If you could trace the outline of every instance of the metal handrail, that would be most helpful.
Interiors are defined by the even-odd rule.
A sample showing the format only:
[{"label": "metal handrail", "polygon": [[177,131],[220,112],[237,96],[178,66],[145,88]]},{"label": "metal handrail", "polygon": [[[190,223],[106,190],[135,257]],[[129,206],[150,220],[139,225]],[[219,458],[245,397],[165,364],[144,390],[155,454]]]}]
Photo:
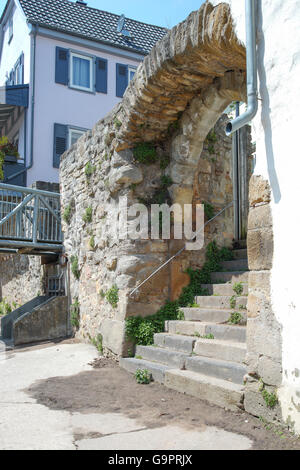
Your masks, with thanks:
[{"label": "metal handrail", "polygon": [[15,249],[25,248],[28,249],[52,250],[56,252],[62,250],[62,240],[60,194],[52,192],[28,188],[0,183],[0,248]]},{"label": "metal handrail", "polygon": [[[171,257],[164,263],[158,268],[140,284],[134,289],[130,292],[129,297],[130,297],[138,290],[147,282],[166,266],[173,260],[183,252],[186,250],[186,244],[185,246],[181,248],[178,252]],[[233,205],[233,201],[225,207],[218,213],[212,218],[203,225],[201,227],[196,233],[193,239],[194,240],[201,231],[210,223],[218,217],[227,209]]]}]

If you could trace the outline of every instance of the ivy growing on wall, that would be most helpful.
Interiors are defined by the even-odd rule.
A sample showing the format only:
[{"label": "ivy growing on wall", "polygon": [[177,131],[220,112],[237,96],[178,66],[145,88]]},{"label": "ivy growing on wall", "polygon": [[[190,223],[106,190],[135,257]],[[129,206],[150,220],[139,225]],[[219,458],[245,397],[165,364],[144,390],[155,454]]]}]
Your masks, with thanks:
[{"label": "ivy growing on wall", "polygon": [[95,173],[96,169],[96,166],[94,166],[89,162],[88,162],[85,167],[85,174],[87,179],[91,178],[91,176]]},{"label": "ivy growing on wall", "polygon": [[79,268],[78,257],[76,256],[72,256],[71,259],[71,270],[75,278],[75,279],[79,280],[80,276],[80,272]]},{"label": "ivy growing on wall", "polygon": [[158,161],[158,155],[155,147],[153,143],[144,142],[137,144],[137,145],[133,150],[133,155],[135,160],[140,163],[148,165],[155,163]]},{"label": "ivy growing on wall", "polygon": [[88,209],[87,207],[83,216],[83,219],[85,223],[91,223],[92,221],[92,207],[88,207]]},{"label": "ivy growing on wall", "polygon": [[78,329],[80,325],[80,305],[77,297],[74,301],[70,308],[70,318],[71,324],[74,328]]},{"label": "ivy growing on wall", "polygon": [[206,261],[202,269],[194,270],[190,268],[186,271],[190,278],[190,282],[188,286],[184,287],[178,300],[166,303],[156,314],[145,318],[139,317],[131,317],[126,320],[126,333],[127,339],[139,345],[149,345],[153,344],[154,334],[159,333],[164,331],[165,321],[172,320],[184,320],[184,315],[180,309],[193,304],[195,297],[198,296],[209,295],[208,291],[202,287],[202,284],[207,284],[211,283],[211,273],[221,270],[220,262],[232,260],[233,256],[231,250],[227,248],[219,248],[215,242],[210,242],[206,249]]}]

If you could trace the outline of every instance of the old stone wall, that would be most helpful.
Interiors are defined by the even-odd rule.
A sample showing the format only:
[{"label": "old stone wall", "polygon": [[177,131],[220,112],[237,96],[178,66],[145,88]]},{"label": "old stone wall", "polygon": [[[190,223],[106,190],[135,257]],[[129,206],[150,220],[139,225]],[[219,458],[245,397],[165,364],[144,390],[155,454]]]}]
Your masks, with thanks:
[{"label": "old stone wall", "polygon": [[24,255],[0,255],[0,297],[1,299],[5,298],[10,304],[15,303],[20,306],[27,302],[39,294],[42,295],[45,291],[45,285],[44,272],[41,263],[40,257]]},{"label": "old stone wall", "polygon": [[[245,92],[245,49],[235,36],[229,8],[224,4],[215,8],[207,1],[197,12],[193,12],[186,21],[171,30],[139,67],[120,104],[104,119],[96,124],[93,130],[84,135],[61,159],[61,188],[64,222],[65,250],[69,260],[71,300],[80,304],[80,325],[78,336],[87,340],[102,333],[104,347],[115,355],[127,354],[128,346],[125,340],[125,319],[132,315],[149,315],[156,312],[166,300],[177,296],[188,281],[185,269],[189,266],[201,266],[205,253],[187,252],[178,260],[163,270],[131,297],[130,292],[183,244],[181,240],[162,241],[138,238],[134,241],[122,236],[116,237],[110,231],[121,223],[115,218],[113,209],[126,197],[128,206],[141,202],[148,207],[151,203],[188,204],[202,200],[212,204],[216,210],[223,207],[231,200],[232,184],[230,170],[230,140],[223,137],[218,140],[223,122],[212,132],[218,134],[216,142],[207,137],[226,108],[234,100],[242,100]],[[231,244],[233,230],[230,210],[226,215],[207,230],[206,243],[214,237],[222,244]],[[129,214],[130,224],[135,214]]]},{"label": "old stone wall", "polygon": [[249,278],[249,284],[247,334],[247,355],[248,377],[245,390],[245,409],[252,414],[264,418],[269,421],[281,421],[281,410],[278,402],[275,407],[270,407],[263,395],[264,393],[275,395],[282,382],[282,349],[281,326],[277,320],[272,307],[271,288],[271,272],[273,264],[273,253],[274,249],[272,212],[270,204],[271,194],[269,183],[260,176],[252,176],[250,183],[249,197],[250,209],[248,223],[248,235],[247,242],[248,246]]},{"label": "old stone wall", "polygon": [[[70,262],[72,300],[79,300],[81,321],[78,337],[88,340],[102,334],[105,347],[116,354],[127,354],[126,343],[124,339],[124,320],[131,315],[149,315],[155,313],[169,298],[176,299],[189,279],[185,271],[188,267],[198,268],[204,263],[205,250],[187,251],[151,280],[131,299],[127,294],[183,245],[184,241],[170,240],[128,240],[114,239],[110,229],[120,223],[114,219],[112,210],[116,207],[122,197],[127,197],[128,207],[134,204],[142,203],[148,206],[158,198],[163,197],[159,202],[177,202],[172,193],[175,185],[171,176],[172,168],[170,161],[165,169],[160,168],[162,164],[176,148],[174,142],[181,133],[181,120],[176,129],[165,142],[155,146],[158,161],[150,165],[135,162],[132,149],[110,155],[108,145],[101,138],[102,128],[96,130],[98,137],[86,136],[80,146],[74,148],[63,162],[61,167],[62,183],[63,213],[70,212],[68,220],[63,222],[66,252]],[[200,158],[195,169],[186,165],[186,195],[190,191],[192,204],[210,203],[216,212],[232,201],[232,170],[231,139],[225,136],[224,128],[227,118],[225,114],[217,123],[203,144],[199,143]],[[233,238],[233,216],[231,207],[218,220],[207,227],[205,235],[205,245],[214,239],[222,246],[231,246]],[[116,309],[104,297],[115,284],[118,289],[119,302]],[[164,175],[173,181],[168,189],[162,188],[161,180]],[[96,158],[90,158],[90,147],[93,141],[97,142]],[[73,270],[74,262],[78,264],[78,274]],[[185,137],[187,146],[192,134]],[[91,215],[87,220],[87,209]],[[174,179],[181,177],[178,172]]]}]

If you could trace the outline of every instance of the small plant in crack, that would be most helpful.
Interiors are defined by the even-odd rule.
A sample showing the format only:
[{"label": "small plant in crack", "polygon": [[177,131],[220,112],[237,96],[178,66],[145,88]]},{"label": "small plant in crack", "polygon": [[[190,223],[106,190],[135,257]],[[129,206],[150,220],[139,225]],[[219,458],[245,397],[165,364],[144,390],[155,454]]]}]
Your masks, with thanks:
[{"label": "small plant in crack", "polygon": [[98,334],[97,337],[93,338],[91,338],[91,342],[96,348],[101,355],[103,354],[103,338],[101,334]]},{"label": "small plant in crack", "polygon": [[214,207],[209,203],[205,201],[202,201],[202,203],[204,206],[204,212],[206,219],[206,220],[210,220],[214,217],[215,213]]},{"label": "small plant in crack", "polygon": [[74,301],[70,308],[70,320],[71,324],[74,328],[78,329],[80,325],[80,305],[77,297]]},{"label": "small plant in crack", "polygon": [[93,236],[92,235],[89,241],[89,245],[92,250],[96,249],[95,248],[95,237]]},{"label": "small plant in crack", "polygon": [[85,167],[85,174],[87,179],[91,178],[91,176],[95,173],[96,169],[96,166],[93,165],[89,162],[88,162]]},{"label": "small plant in crack", "polygon": [[230,299],[230,307],[231,309],[235,309],[236,305],[236,297],[234,294]]},{"label": "small plant in crack", "polygon": [[87,207],[83,216],[83,219],[85,223],[91,223],[92,221],[92,207],[88,207],[88,209]]},{"label": "small plant in crack", "polygon": [[278,401],[278,399],[276,393],[269,392],[265,389],[265,385],[262,379],[260,379],[260,384],[259,391],[260,391],[265,402],[267,406],[267,407],[272,409],[277,405]]},{"label": "small plant in crack", "polygon": [[233,289],[236,294],[236,295],[240,296],[243,292],[244,288],[242,283],[240,282],[234,284]]},{"label": "small plant in crack", "polygon": [[240,312],[235,312],[231,314],[229,320],[228,318],[228,323],[234,325],[238,325],[243,323],[244,319]]},{"label": "small plant in crack", "polygon": [[137,369],[136,374],[135,372],[135,377],[138,384],[150,384],[152,378],[151,375],[147,369]]},{"label": "small plant in crack", "polygon": [[69,225],[71,220],[72,212],[71,204],[68,204],[65,208],[63,214],[63,220]]},{"label": "small plant in crack", "polygon": [[75,279],[79,280],[80,276],[80,272],[79,267],[78,257],[74,255],[74,256],[71,257],[71,270],[75,278]]},{"label": "small plant in crack", "polygon": [[117,286],[115,285],[111,287],[106,294],[106,298],[113,308],[117,308],[119,300],[119,293],[118,295],[119,290]]}]

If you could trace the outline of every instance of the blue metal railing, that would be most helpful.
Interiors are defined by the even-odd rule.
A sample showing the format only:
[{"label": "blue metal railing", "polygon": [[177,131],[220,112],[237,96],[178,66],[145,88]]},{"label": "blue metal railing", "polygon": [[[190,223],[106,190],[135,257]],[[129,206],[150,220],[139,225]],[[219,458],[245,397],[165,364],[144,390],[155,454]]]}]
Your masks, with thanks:
[{"label": "blue metal railing", "polygon": [[0,248],[15,249],[27,248],[40,250],[61,251],[62,247],[61,215],[60,210],[60,194],[56,193],[0,183]]}]

